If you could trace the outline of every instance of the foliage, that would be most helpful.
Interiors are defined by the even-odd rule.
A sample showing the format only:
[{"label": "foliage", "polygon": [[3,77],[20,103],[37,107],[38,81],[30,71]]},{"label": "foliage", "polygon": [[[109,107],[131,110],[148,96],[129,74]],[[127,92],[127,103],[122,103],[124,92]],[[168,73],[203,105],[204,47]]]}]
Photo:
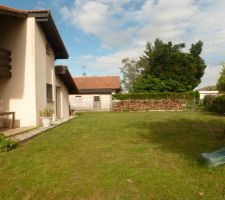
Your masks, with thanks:
[{"label": "foliage", "polygon": [[17,147],[17,143],[16,142],[9,139],[2,134],[0,132],[0,152],[6,152],[16,148]]},{"label": "foliage", "polygon": [[221,92],[225,92],[225,63],[222,67],[222,69],[220,73],[220,76],[217,82],[217,89]]},{"label": "foliage", "polygon": [[[169,92],[182,92],[186,91],[186,86],[180,82],[176,80],[170,79],[162,80],[151,75],[145,75],[147,76],[142,76],[137,79],[136,80],[133,85],[133,89],[132,91],[137,93],[140,92]],[[189,88],[189,92],[191,89],[192,88]]]},{"label": "foliage", "polygon": [[203,100],[202,103],[205,107],[210,107],[213,103],[213,102],[216,98],[216,96],[212,95],[205,95]]},{"label": "foliage", "polygon": [[202,110],[201,105],[201,103],[200,105],[198,100],[197,102],[194,98],[193,100],[186,100],[186,111],[192,111],[190,112],[194,111],[192,112],[201,111]]},{"label": "foliage", "polygon": [[189,53],[186,53],[181,50],[186,46],[182,43],[173,45],[172,42],[165,43],[158,39],[156,39],[153,46],[149,41],[146,46],[145,55],[141,57],[138,63],[138,67],[143,69],[141,77],[136,80],[133,88],[133,92],[154,91],[164,91],[173,92],[190,91],[194,89],[200,82],[205,70],[206,66],[204,60],[200,56],[202,51],[203,43],[200,41],[192,45]]},{"label": "foliage", "polygon": [[124,91],[131,91],[133,86],[134,82],[140,75],[141,70],[138,65],[138,62],[132,59],[126,58],[127,59],[123,59],[122,62],[121,73],[123,74],[123,78],[121,82],[123,87]]},{"label": "foliage", "polygon": [[168,92],[152,93],[134,93],[118,94],[114,94],[113,97],[120,100],[127,100],[129,99],[134,100],[138,100],[155,99],[181,99],[190,100],[194,100],[198,101],[199,99],[199,94],[196,90],[195,92],[191,92],[175,93]]},{"label": "foliage", "polygon": [[47,107],[42,111],[40,111],[40,116],[43,117],[52,117],[54,113],[54,110],[51,108]]},{"label": "foliage", "polygon": [[203,104],[206,110],[213,112],[220,113],[222,114],[225,113],[225,95],[217,97],[213,97],[208,95],[207,97],[206,95],[203,101]]}]

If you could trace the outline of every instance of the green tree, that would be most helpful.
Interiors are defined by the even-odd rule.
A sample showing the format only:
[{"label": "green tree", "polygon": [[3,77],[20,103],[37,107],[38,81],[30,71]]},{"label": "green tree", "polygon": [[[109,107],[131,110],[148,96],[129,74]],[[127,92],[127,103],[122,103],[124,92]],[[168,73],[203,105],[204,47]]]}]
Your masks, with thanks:
[{"label": "green tree", "polygon": [[217,89],[221,92],[225,92],[225,64],[223,64],[222,69],[220,73],[220,76],[217,82]]},{"label": "green tree", "polygon": [[[190,51],[187,53],[182,51],[186,44],[182,43],[173,45],[172,42],[164,43],[162,40],[156,39],[153,45],[148,42],[145,50],[143,55],[138,62],[138,66],[143,68],[141,78],[136,79],[134,83],[134,91],[138,92],[139,89],[146,92],[153,91],[167,91],[171,92],[188,91],[193,90],[200,83],[206,67],[204,60],[200,57],[201,51],[202,53],[203,42],[200,41],[195,44],[192,44]],[[157,80],[157,84],[152,84],[156,86],[148,87]],[[146,83],[146,87],[142,86]]]},{"label": "green tree", "polygon": [[123,73],[123,78],[121,82],[124,91],[131,92],[133,90],[133,86],[136,79],[140,76],[141,72],[141,70],[138,64],[138,62],[133,59],[132,59],[127,58],[122,60],[122,67],[120,68],[122,75]]},{"label": "green tree", "polygon": [[171,79],[165,80],[161,80],[158,78],[154,77],[150,75],[145,75],[147,76],[141,76],[138,78],[136,80],[133,85],[132,92],[138,93],[143,92],[165,92],[170,91],[170,92],[178,90],[176,89],[178,88],[184,88],[184,86],[180,84],[180,82]]}]

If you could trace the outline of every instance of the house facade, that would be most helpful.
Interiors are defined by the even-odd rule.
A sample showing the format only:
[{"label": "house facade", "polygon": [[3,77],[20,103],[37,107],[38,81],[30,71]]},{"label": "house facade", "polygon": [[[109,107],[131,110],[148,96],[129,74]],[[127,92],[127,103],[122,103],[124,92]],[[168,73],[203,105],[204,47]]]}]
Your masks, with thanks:
[{"label": "house facade", "polygon": [[30,11],[26,10],[19,10],[4,6],[0,6],[0,24],[1,28],[0,33],[0,113],[9,112],[15,112],[16,127],[36,126],[40,125],[40,111],[50,106],[54,111],[53,121],[59,118],[64,118],[69,116],[69,106],[68,95],[76,92],[76,87],[70,74],[66,66],[55,66],[55,59],[68,59],[68,54],[61,38],[53,20],[50,11],[46,10],[34,10]]},{"label": "house facade", "polygon": [[110,111],[112,107],[112,94],[116,93],[116,92],[120,91],[120,77],[118,76],[111,76],[93,77],[89,77],[83,76],[85,77],[76,77],[75,76],[74,81],[78,89],[78,94],[69,96],[71,109],[75,110],[76,111]]}]

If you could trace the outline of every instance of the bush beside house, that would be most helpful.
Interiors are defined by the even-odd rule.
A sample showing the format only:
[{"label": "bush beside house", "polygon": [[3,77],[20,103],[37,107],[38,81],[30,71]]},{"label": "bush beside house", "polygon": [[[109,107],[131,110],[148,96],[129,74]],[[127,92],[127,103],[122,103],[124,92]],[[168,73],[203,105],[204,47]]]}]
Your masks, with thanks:
[{"label": "bush beside house", "polygon": [[211,112],[222,113],[220,114],[225,113],[225,95],[224,95],[217,97],[208,95],[204,97],[203,103],[204,109]]},{"label": "bush beside house", "polygon": [[16,148],[17,146],[17,142],[13,141],[6,137],[2,134],[0,132],[0,152],[6,152]]},{"label": "bush beside house", "polygon": [[193,100],[198,101],[199,99],[199,92],[197,91],[192,92],[192,91],[190,92],[184,92],[178,93],[168,92],[164,92],[146,93],[134,93],[118,94],[114,94],[113,97],[119,100],[136,100],[159,99],[176,99],[189,100]]}]

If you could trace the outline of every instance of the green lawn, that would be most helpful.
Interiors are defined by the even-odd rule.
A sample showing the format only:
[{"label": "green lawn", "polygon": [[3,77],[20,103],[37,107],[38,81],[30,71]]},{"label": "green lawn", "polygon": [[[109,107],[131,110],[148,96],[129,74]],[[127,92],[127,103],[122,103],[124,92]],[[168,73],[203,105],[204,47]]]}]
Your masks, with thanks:
[{"label": "green lawn", "polygon": [[85,113],[66,124],[46,132],[29,142],[10,152],[0,154],[0,200],[23,200],[34,199],[41,200],[45,199],[50,200],[64,199],[69,200],[112,200],[121,199],[148,200],[152,199],[173,200],[207,199],[212,200],[225,199],[225,166],[221,166],[215,169],[210,169],[203,165],[200,159],[200,153],[215,150],[225,145],[225,140],[223,136],[223,130],[225,126],[225,118],[219,116],[202,113],[174,112],[159,112],[143,113],[129,112],[125,113]]}]

